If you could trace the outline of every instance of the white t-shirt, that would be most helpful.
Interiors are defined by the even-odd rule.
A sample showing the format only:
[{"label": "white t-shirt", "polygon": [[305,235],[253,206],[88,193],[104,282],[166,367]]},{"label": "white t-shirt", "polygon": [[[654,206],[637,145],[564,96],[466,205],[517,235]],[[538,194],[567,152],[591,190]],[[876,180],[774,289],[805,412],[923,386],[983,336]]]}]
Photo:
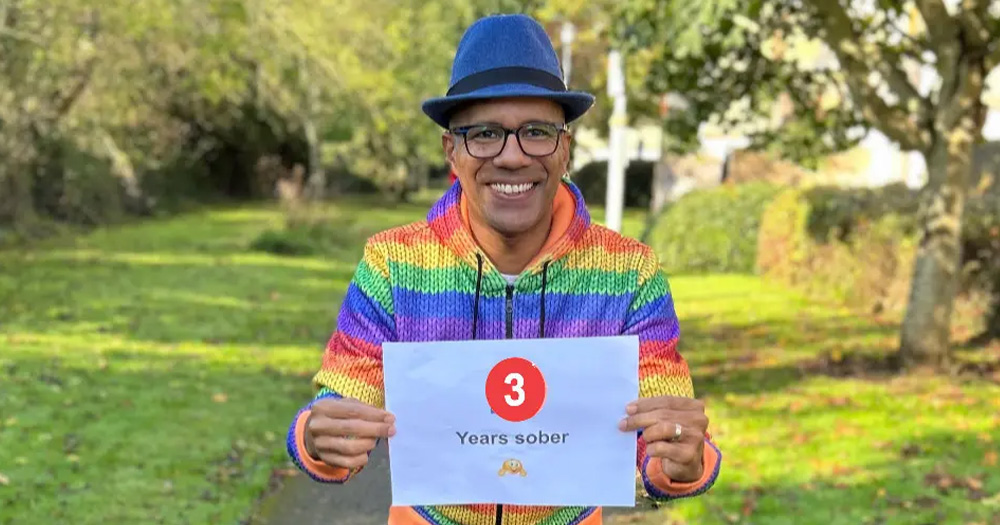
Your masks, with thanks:
[{"label": "white t-shirt", "polygon": [[517,279],[518,275],[503,274],[502,272],[502,275],[509,284],[513,285]]}]

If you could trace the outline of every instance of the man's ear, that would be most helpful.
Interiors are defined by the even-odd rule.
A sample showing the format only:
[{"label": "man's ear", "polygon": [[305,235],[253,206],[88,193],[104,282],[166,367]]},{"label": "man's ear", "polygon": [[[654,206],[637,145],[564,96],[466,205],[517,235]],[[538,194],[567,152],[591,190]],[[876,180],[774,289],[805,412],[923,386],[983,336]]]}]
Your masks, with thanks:
[{"label": "man's ear", "polygon": [[454,168],[455,160],[455,141],[454,137],[451,133],[445,132],[442,135],[442,147],[447,161],[452,168]]},{"label": "man's ear", "polygon": [[562,149],[564,159],[565,159],[566,169],[568,172],[572,161],[571,157],[572,151],[572,144],[573,136],[570,130],[564,132],[559,148]]}]

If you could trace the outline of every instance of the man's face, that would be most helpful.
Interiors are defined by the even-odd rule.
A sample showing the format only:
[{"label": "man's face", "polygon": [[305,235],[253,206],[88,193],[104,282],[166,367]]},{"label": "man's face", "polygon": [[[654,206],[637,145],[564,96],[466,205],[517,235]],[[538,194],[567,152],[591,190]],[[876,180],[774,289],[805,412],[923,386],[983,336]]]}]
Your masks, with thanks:
[{"label": "man's face", "polygon": [[[514,133],[509,135],[500,154],[490,159],[477,158],[470,154],[470,150],[478,156],[489,148],[485,146],[496,133],[476,138],[468,135],[469,149],[463,137],[445,133],[442,140],[445,152],[468,200],[470,219],[488,227],[505,236],[515,236],[530,230],[550,217],[553,203],[562,176],[567,170],[571,137],[567,132],[557,133],[558,142],[553,153],[536,158],[523,152]],[[513,129],[532,123],[563,126],[565,113],[560,105],[549,100],[524,98],[486,101],[468,106],[452,117],[451,128],[491,124]],[[533,154],[543,151],[542,140],[543,130],[528,131],[522,139],[525,149]]]}]

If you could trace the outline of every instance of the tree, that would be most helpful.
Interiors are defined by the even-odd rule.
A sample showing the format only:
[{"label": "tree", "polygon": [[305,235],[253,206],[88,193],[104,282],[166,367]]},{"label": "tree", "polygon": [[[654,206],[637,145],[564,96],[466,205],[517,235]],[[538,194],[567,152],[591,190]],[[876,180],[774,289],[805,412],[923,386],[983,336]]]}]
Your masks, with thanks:
[{"label": "tree", "polygon": [[[926,160],[929,180],[921,195],[920,240],[899,349],[903,363],[909,367],[947,364],[952,307],[957,291],[961,259],[961,225],[967,197],[971,155],[975,142],[980,141],[986,112],[982,99],[986,75],[1000,63],[1000,3],[987,0],[708,0],[694,3],[677,0],[628,0],[620,4],[616,37],[629,49],[655,52],[646,88],[655,93],[676,92],[689,101],[689,110],[666,122],[667,133],[679,137],[676,148],[690,147],[699,123],[711,121],[746,133],[756,147],[775,149],[792,159],[809,161],[856,144],[869,129],[877,129],[906,150],[920,152]],[[929,90],[915,82],[913,72],[923,68],[933,71],[938,80]],[[829,63],[805,59],[810,48],[830,55]],[[773,118],[782,101],[792,106],[774,126]]]}]

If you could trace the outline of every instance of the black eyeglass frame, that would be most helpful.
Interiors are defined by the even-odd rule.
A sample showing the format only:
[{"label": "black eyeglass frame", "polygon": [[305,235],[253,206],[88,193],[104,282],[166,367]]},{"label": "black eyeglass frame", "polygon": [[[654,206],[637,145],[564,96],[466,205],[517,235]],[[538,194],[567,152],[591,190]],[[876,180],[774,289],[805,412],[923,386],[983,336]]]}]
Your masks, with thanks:
[{"label": "black eyeglass frame", "polygon": [[[458,127],[449,129],[450,134],[462,136],[465,147],[468,154],[473,157],[481,160],[494,158],[502,154],[508,141],[509,135],[514,134],[521,152],[527,156],[534,158],[542,158],[547,157],[555,153],[558,149],[561,137],[563,133],[568,132],[568,126],[564,124],[556,124],[548,122],[528,122],[515,129],[508,128],[495,124],[476,124]],[[520,132],[524,129],[532,126],[536,127],[541,126],[547,126],[555,128],[556,134],[556,139],[555,144],[551,152],[545,154],[535,155],[526,152],[521,141]],[[485,156],[478,156],[473,154],[469,148],[467,134],[472,130],[482,128],[492,128],[504,131],[501,149],[495,155]]]}]

